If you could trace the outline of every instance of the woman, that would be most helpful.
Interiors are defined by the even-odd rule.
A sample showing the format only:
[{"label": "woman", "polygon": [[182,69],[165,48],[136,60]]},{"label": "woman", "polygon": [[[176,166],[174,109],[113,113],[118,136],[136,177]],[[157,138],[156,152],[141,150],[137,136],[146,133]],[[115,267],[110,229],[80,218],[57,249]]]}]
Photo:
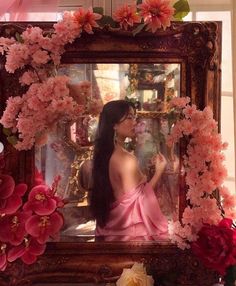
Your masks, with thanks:
[{"label": "woman", "polygon": [[132,239],[139,240],[155,240],[167,238],[167,221],[160,209],[157,199],[153,190],[156,186],[158,181],[166,166],[166,160],[161,154],[157,155],[155,164],[156,170],[150,181],[146,183],[146,178],[139,168],[137,158],[124,149],[125,138],[135,138],[135,127],[136,123],[135,116],[135,111],[132,104],[124,100],[116,100],[106,104],[101,112],[95,144],[92,175],[93,177],[93,185],[91,193],[91,210],[97,223],[96,232],[96,237],[102,237],[106,240],[128,240]]}]

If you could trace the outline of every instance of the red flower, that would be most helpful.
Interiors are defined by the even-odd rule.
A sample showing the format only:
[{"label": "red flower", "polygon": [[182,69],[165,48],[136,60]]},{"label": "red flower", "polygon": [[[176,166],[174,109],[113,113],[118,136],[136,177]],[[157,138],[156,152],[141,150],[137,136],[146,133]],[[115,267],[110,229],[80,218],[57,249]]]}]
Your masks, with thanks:
[{"label": "red flower", "polygon": [[10,262],[12,262],[19,258],[21,258],[23,262],[27,264],[31,264],[35,262],[37,260],[37,256],[43,254],[46,248],[46,246],[47,245],[38,243],[34,238],[32,238],[28,240],[26,238],[25,242],[18,246],[14,247],[13,248],[9,250],[7,260]]},{"label": "red flower", "polygon": [[18,213],[8,216],[3,216],[0,220],[0,240],[3,242],[7,242],[11,244],[12,245],[19,245],[24,239],[25,234],[26,236],[25,225],[25,221],[30,217],[31,213],[22,212],[18,212]]},{"label": "red flower", "polygon": [[204,225],[198,233],[199,237],[197,241],[191,244],[191,248],[194,254],[202,261],[205,266],[218,271],[222,275],[224,275],[227,268],[232,265],[236,264],[236,229],[232,229],[232,220],[225,218],[217,225]]},{"label": "red flower", "polygon": [[40,185],[45,183],[42,172],[40,172],[37,168],[36,166],[35,170],[34,185]]},{"label": "red flower", "polygon": [[58,201],[58,200],[53,194],[52,190],[46,185],[38,185],[33,188],[30,192],[28,198],[28,202],[26,202],[23,208],[26,211],[34,211],[36,214],[41,215],[49,215],[54,212],[57,207]]},{"label": "red flower", "polygon": [[5,175],[1,174],[0,177],[0,200],[6,199],[6,198],[10,197],[13,193],[15,185],[15,183],[12,177],[8,175]]},{"label": "red flower", "polygon": [[15,183],[12,177],[8,175],[0,175],[0,214],[12,214],[16,212],[22,204],[22,200],[21,197],[23,196],[27,189],[27,185],[22,183],[15,186]]},{"label": "red flower", "polygon": [[50,237],[55,237],[58,233],[60,229],[63,225],[63,218],[61,214],[57,212],[54,212],[54,213],[48,216],[44,216],[34,215],[29,218],[26,223],[25,226],[27,233],[28,233],[37,239],[38,242],[42,244],[46,242],[49,238]]}]

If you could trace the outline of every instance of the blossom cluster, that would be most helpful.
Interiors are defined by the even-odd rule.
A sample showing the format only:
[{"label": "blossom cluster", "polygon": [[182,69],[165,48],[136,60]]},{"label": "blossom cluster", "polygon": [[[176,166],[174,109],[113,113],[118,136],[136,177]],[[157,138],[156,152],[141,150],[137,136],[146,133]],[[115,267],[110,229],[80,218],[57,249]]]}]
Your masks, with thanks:
[{"label": "blossom cluster", "polygon": [[[81,36],[82,32],[93,34],[93,28],[100,28],[98,22],[103,16],[93,12],[92,8],[86,9],[80,8],[74,12],[64,12],[62,20],[56,23],[50,31],[46,32],[39,27],[28,26],[21,34],[16,34],[16,38],[0,38],[0,53],[7,56],[5,66],[7,72],[14,73],[18,70],[22,71],[18,82],[29,89],[24,94],[9,98],[7,102],[7,106],[0,123],[7,129],[6,133],[10,142],[19,150],[24,150],[31,149],[34,144],[42,144],[46,139],[46,135],[56,123],[60,119],[74,120],[75,113],[78,116],[83,113],[80,102],[86,102],[88,108],[88,97],[90,101],[89,107],[92,114],[97,114],[101,107],[101,103],[93,96],[82,90],[87,87],[85,83],[77,86],[81,91],[81,96],[74,98],[70,89],[69,82],[69,78],[58,76],[56,70],[61,61],[61,57],[65,50],[65,45],[72,42]],[[125,4],[114,13],[113,20],[119,23],[120,27],[126,30],[131,27],[136,23],[141,23],[141,29],[146,26],[146,30],[150,30],[154,32],[158,29],[163,27],[164,29],[169,26],[175,12],[171,1],[167,0],[144,0],[141,4],[136,7]]]},{"label": "blossom cluster", "polygon": [[[73,120],[83,113],[84,109],[83,105],[80,101],[78,94],[82,94],[87,102],[91,96],[88,92],[84,92],[84,86],[89,87],[82,83],[77,86],[77,96],[72,95],[69,83],[70,79],[68,77],[55,74],[55,68],[60,62],[61,56],[64,51],[65,44],[73,42],[75,38],[79,37],[83,30],[88,33],[92,33],[92,27],[98,27],[96,20],[100,19],[101,15],[93,13],[91,9],[87,11],[81,8],[73,13],[65,12],[62,20],[55,24],[52,32],[46,35],[40,27],[28,27],[20,36],[20,42],[13,38],[0,38],[0,52],[6,55],[6,62],[5,67],[8,73],[14,73],[18,68],[23,71],[19,79],[20,84],[29,88],[25,94],[13,97],[9,97],[6,108],[0,122],[8,131],[13,139],[15,139],[13,143],[16,149],[21,150],[31,149],[34,144],[40,144],[45,143],[48,134],[59,120]],[[93,103],[93,113],[95,107]]]},{"label": "blossom cluster", "polygon": [[55,195],[56,187],[56,180],[53,187],[51,188],[42,183],[32,188],[28,195],[28,200],[24,204],[22,198],[25,194],[27,190],[27,185],[23,183],[16,185],[14,179],[8,175],[1,174],[0,177],[0,256],[0,270],[4,271],[8,264],[19,258],[26,264],[32,264],[37,260],[37,256],[41,255],[45,250],[47,241],[51,238],[56,238],[63,224],[63,218],[57,209],[64,206],[63,202],[59,197]]},{"label": "blossom cluster", "polygon": [[46,137],[47,132],[50,130],[59,119],[70,120],[77,117],[83,110],[83,106],[79,105],[70,95],[67,83],[69,81],[68,77],[62,76],[58,76],[54,77],[50,77],[42,83],[33,83],[28,90],[23,96],[10,97],[7,101],[7,105],[3,115],[0,121],[3,126],[10,129],[13,134],[17,132],[19,141],[14,146],[19,150],[24,150],[31,149],[35,143],[43,143]]},{"label": "blossom cluster", "polygon": [[[183,159],[183,163],[185,171],[185,177],[188,188],[187,197],[189,204],[184,210],[182,218],[182,222],[177,221],[173,223],[170,228],[172,240],[177,243],[180,248],[185,248],[190,246],[189,242],[194,241],[198,238],[198,233],[204,224],[216,225],[222,220],[222,215],[232,219],[236,219],[236,199],[234,194],[223,185],[224,180],[227,175],[227,171],[223,163],[225,155],[221,152],[227,147],[227,143],[223,143],[221,137],[217,129],[217,122],[214,120],[212,111],[209,107],[205,107],[204,110],[198,110],[196,106],[189,104],[190,98],[174,98],[170,103],[171,106],[178,110],[182,117],[175,123],[167,140],[170,146],[184,137],[188,140],[186,154]],[[219,190],[219,200],[215,190]]]}]

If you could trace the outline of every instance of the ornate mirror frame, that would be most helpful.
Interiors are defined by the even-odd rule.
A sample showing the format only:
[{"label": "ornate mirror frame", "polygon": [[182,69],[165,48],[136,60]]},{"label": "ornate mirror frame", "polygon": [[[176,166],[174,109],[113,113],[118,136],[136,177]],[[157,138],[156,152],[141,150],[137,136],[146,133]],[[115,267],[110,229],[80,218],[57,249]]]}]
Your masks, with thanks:
[{"label": "ornate mirror frame", "polygon": [[[182,96],[189,96],[193,102],[201,109],[207,105],[211,106],[216,120],[220,122],[220,88],[221,22],[173,22],[170,28],[154,33],[139,33],[135,37],[129,32],[112,29],[108,27],[96,30],[94,35],[84,34],[72,44],[68,45],[62,59],[62,63],[93,63],[99,62],[108,63],[137,62],[179,63],[181,67],[181,83],[180,92]],[[63,242],[50,242],[44,255],[38,258],[37,262],[29,267],[17,261],[0,275],[0,285],[31,285],[48,283],[113,282],[118,278],[124,267],[130,267],[135,261],[144,262],[151,271],[153,276],[157,277],[159,281],[164,280],[171,272],[177,273],[173,285],[180,285],[211,286],[217,279],[216,274],[204,269],[190,251],[183,251],[168,243],[138,242],[95,242],[91,243]],[[11,145],[6,142],[5,136],[1,133],[0,140],[4,143],[6,159],[5,172],[12,175],[19,182],[23,181],[32,184],[34,169],[34,150],[17,152]],[[0,79],[1,83],[0,91],[1,95],[1,112],[3,112],[6,100],[10,96],[18,93],[22,88],[16,83],[15,76],[6,73],[4,66],[4,58],[1,57]],[[1,23],[0,28],[1,37],[23,30],[28,24],[36,25],[46,30],[50,29],[53,23]],[[184,197],[185,190],[183,186],[182,191]]]}]

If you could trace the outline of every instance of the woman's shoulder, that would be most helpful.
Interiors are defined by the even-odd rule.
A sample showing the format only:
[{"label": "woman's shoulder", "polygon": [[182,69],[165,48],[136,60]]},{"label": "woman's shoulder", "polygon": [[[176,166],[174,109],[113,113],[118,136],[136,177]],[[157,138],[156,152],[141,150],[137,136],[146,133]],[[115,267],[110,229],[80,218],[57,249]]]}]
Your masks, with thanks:
[{"label": "woman's shoulder", "polygon": [[137,166],[138,161],[137,160],[136,156],[129,152],[125,151],[118,151],[120,152],[115,152],[112,154],[111,161],[112,164],[116,164],[120,165],[124,167],[128,167]]},{"label": "woman's shoulder", "polygon": [[122,161],[124,163],[137,163],[137,159],[135,155],[127,151],[124,150],[120,151],[121,150],[114,152],[112,155],[111,159],[116,160]]}]

